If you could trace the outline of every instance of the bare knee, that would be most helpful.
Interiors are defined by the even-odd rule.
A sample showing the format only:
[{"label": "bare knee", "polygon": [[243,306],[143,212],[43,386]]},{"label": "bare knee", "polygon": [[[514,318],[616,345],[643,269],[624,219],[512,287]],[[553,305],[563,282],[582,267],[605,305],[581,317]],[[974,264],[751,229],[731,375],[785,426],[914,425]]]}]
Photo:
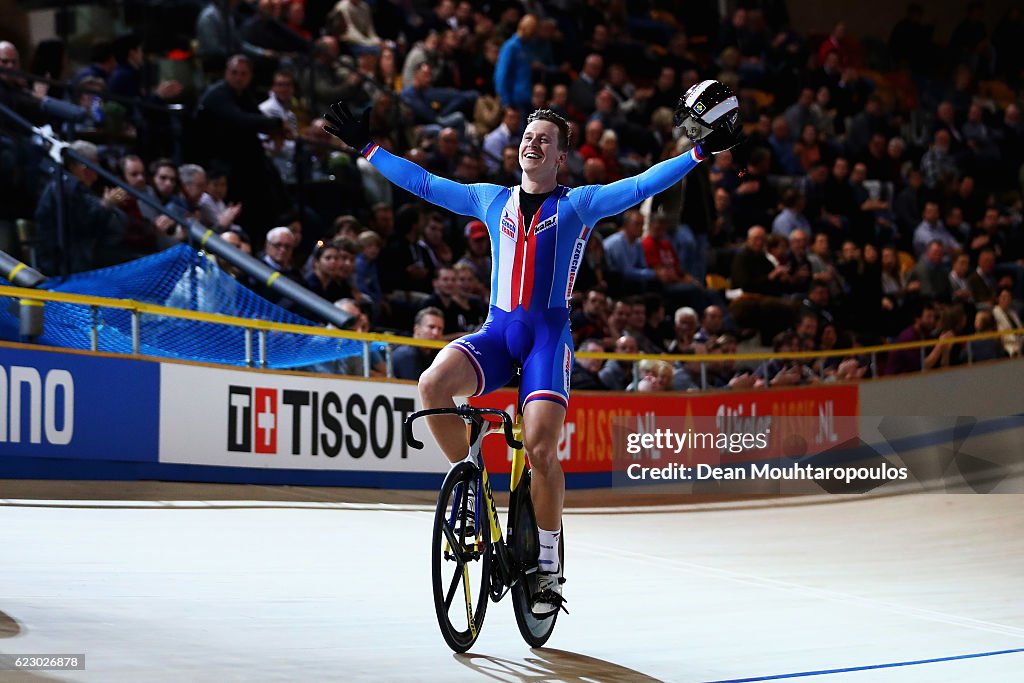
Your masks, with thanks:
[{"label": "bare knee", "polygon": [[450,403],[454,394],[454,389],[451,385],[450,377],[437,366],[433,365],[421,375],[418,384],[418,389],[424,405],[432,405],[440,403]]},{"label": "bare knee", "polygon": [[435,362],[419,377],[418,388],[421,399],[425,407],[443,407],[452,405],[453,396],[467,396],[476,390],[476,377],[469,363],[456,352],[445,349]]},{"label": "bare knee", "polygon": [[547,477],[562,473],[561,466],[557,456],[557,444],[552,443],[550,439],[535,439],[524,444],[529,458],[531,469],[542,476]]}]

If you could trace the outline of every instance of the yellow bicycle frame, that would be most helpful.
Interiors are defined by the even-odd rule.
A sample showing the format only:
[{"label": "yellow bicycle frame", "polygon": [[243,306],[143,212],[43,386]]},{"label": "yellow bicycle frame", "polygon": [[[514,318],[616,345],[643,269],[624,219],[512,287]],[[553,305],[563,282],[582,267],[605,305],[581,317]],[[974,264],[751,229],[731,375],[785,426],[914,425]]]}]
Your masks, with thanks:
[{"label": "yellow bicycle frame", "polygon": [[[501,528],[486,468],[482,469],[482,480],[485,497],[487,504],[487,513],[490,525],[492,543],[502,540]],[[525,450],[521,448],[513,452],[510,481],[510,492],[515,490],[522,478],[526,464]],[[521,415],[517,415],[513,431],[514,438],[522,442],[522,420]]]}]

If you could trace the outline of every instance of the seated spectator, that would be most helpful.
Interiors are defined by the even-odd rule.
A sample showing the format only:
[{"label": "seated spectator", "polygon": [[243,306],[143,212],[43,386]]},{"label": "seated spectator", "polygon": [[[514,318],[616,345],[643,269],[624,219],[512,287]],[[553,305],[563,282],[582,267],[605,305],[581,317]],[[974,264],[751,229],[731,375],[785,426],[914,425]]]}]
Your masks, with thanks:
[{"label": "seated spectator", "polygon": [[[794,359],[783,358],[772,359],[761,364],[753,373],[758,387],[771,386],[793,386],[818,383],[820,380],[808,364]],[[773,349],[775,353],[782,354],[802,351],[800,338],[795,331],[785,331],[780,333],[774,338]]]},{"label": "seated spectator", "polygon": [[648,392],[663,392],[672,390],[673,368],[668,362],[660,360],[645,360],[639,362],[640,380],[627,387],[627,391]]},{"label": "seated spectator", "polygon": [[226,171],[223,167],[213,166],[207,174],[207,181],[205,191],[199,202],[201,208],[208,215],[215,215],[217,219],[214,229],[219,232],[229,231],[244,232],[241,227],[235,223],[235,219],[241,210],[241,204],[237,203],[228,204],[226,200],[228,193],[228,180]]},{"label": "seated spectator", "polygon": [[750,389],[756,387],[758,378],[750,370],[743,368],[737,368],[736,361],[729,358],[737,353],[737,342],[735,337],[727,334],[710,340],[705,351],[706,353],[716,355],[721,354],[725,359],[718,361],[713,361],[706,364],[707,389]]},{"label": "seated spectator", "polygon": [[340,0],[333,9],[344,19],[345,31],[340,37],[341,42],[346,45],[351,54],[358,55],[365,53],[378,54],[383,43],[375,29],[371,4],[360,0]]},{"label": "seated spectator", "polygon": [[658,279],[658,274],[648,263],[641,237],[644,229],[644,219],[638,210],[632,209],[625,212],[621,228],[614,234],[604,239],[603,243],[607,268],[617,279],[617,288],[626,293],[636,293],[653,289]]},{"label": "seated spectator", "polygon": [[[123,240],[124,245],[130,254],[137,256],[155,253],[157,249],[157,227],[151,222],[143,217],[139,202],[135,197],[128,195],[120,206],[128,218],[128,222]],[[142,193],[146,193],[148,188],[144,164],[141,158],[132,153],[123,157],[120,162],[121,177],[128,185]],[[161,223],[165,229],[174,227],[173,221],[163,215]]]},{"label": "seated spectator", "polygon": [[496,128],[485,135],[481,146],[484,153],[484,161],[489,173],[497,174],[503,165],[503,155],[506,147],[517,147],[520,138],[521,116],[519,111],[513,107],[505,107],[502,121]]},{"label": "seated spectator", "polygon": [[435,271],[443,267],[451,268],[453,261],[453,251],[451,247],[445,240],[443,218],[440,213],[432,211],[427,215],[421,238],[417,244],[427,252],[432,267]]},{"label": "seated spectator", "polygon": [[773,221],[772,226],[772,233],[788,238],[794,230],[802,230],[809,235],[811,227],[807,219],[802,213],[806,206],[806,201],[803,195],[798,189],[792,187],[786,189],[782,195],[782,204],[783,208]]},{"label": "seated spectator", "polygon": [[683,353],[693,350],[695,339],[699,324],[696,312],[692,307],[680,307],[674,313],[674,324],[675,338],[668,344],[667,351],[674,354]]},{"label": "seated spectator", "polygon": [[952,293],[949,277],[949,272],[944,260],[945,250],[942,242],[937,239],[928,244],[925,252],[918,261],[911,273],[908,287],[919,291],[922,296],[932,300],[947,303],[951,301]]},{"label": "seated spectator", "polygon": [[[178,197],[178,169],[170,159],[160,158],[150,164],[151,185],[145,190],[148,196],[166,209],[179,211],[184,208],[184,202]],[[166,215],[161,213],[145,202],[139,205],[140,215],[156,227],[157,248],[161,250],[177,244],[185,238],[185,230]]]},{"label": "seated spectator", "polygon": [[356,258],[356,269],[355,280],[357,289],[365,295],[376,304],[384,303],[384,298],[379,276],[378,261],[383,245],[383,240],[378,234],[369,230],[358,233],[357,241],[359,252]]},{"label": "seated spectator", "polygon": [[434,282],[434,292],[424,303],[426,307],[435,308],[443,313],[444,322],[443,339],[449,341],[478,330],[486,317],[488,311],[480,305],[480,300],[471,300],[462,296],[455,270],[447,266],[443,266],[438,269]]},{"label": "seated spectator", "polygon": [[715,305],[709,305],[704,309],[700,327],[694,335],[693,341],[697,344],[707,344],[710,340],[715,339],[725,332],[725,316],[722,307]]},{"label": "seated spectator", "polygon": [[[615,359],[606,362],[599,372],[599,378],[607,389],[615,391],[624,391],[633,381],[633,360]],[[614,352],[618,354],[637,354],[639,350],[636,339],[628,335],[622,335],[615,343]]]},{"label": "seated spectator", "polygon": [[841,295],[845,286],[841,276],[833,263],[833,257],[828,234],[819,231],[814,237],[810,251],[807,256],[812,271],[811,278],[814,282],[822,282],[828,287],[830,296],[834,299],[838,299]]},{"label": "seated spectator", "polygon": [[[392,354],[392,366],[394,376],[399,379],[418,380],[420,376],[430,365],[437,352],[434,348],[406,345],[402,345],[395,348]],[[444,326],[444,318],[442,312],[435,308],[428,307],[420,310],[415,317],[412,338],[437,341],[442,338]]]},{"label": "seated spectator", "polygon": [[354,273],[357,248],[355,244],[346,239],[333,242],[318,241],[312,253],[313,267],[312,271],[304,280],[304,284],[311,292],[329,301],[358,297],[359,292],[352,287],[351,280]]},{"label": "seated spectator", "polygon": [[[599,358],[582,358],[577,355],[574,360],[571,375],[571,386],[573,391],[580,390],[606,390],[605,386],[601,380],[600,373],[605,361]],[[586,339],[579,345],[578,352],[604,352],[603,346],[597,341],[590,339]]]},{"label": "seated spectator", "polygon": [[[948,345],[938,345],[926,350],[923,367],[921,349],[913,348],[890,351],[886,363],[886,375],[892,375],[920,371],[924,369],[931,369],[938,366],[944,358],[948,361],[948,350],[944,352],[943,347],[948,349]],[[900,343],[932,339],[937,324],[936,313],[933,303],[918,300],[913,306],[913,323],[901,332],[893,342]],[[954,332],[948,329],[938,338],[946,339],[954,336]]]},{"label": "seated spectator", "polygon": [[463,91],[452,88],[433,88],[434,70],[429,62],[423,62],[416,70],[412,80],[407,83],[401,93],[401,99],[413,112],[416,124],[424,126],[427,130],[438,131],[442,128],[449,127],[455,129],[461,138],[464,134],[467,114],[479,96],[478,92],[473,90]]},{"label": "seated spectator", "polygon": [[914,232],[913,240],[914,256],[920,258],[931,241],[938,241],[950,252],[961,250],[961,244],[958,240],[945,226],[940,219],[940,211],[937,202],[929,201],[925,205],[922,215],[922,220]]},{"label": "seated spectator", "polygon": [[[1004,288],[999,291],[996,300],[996,306],[991,310],[996,323],[996,329],[1000,331],[1020,329],[1024,328],[1021,318],[1016,309],[1012,296],[1012,291],[1008,288]],[[1024,337],[1024,333],[1003,335],[1002,340],[1003,348],[1010,357],[1015,357],[1021,354]]]},{"label": "seated spectator", "polygon": [[207,228],[215,228],[219,231],[225,228],[219,224],[219,216],[211,210],[210,204],[201,202],[208,186],[206,170],[195,164],[185,164],[178,168],[178,175],[180,183],[180,191],[175,200],[176,206],[184,213],[185,217],[194,221]]},{"label": "seated spectator", "polygon": [[973,304],[972,294],[968,280],[970,273],[970,257],[965,253],[961,253],[954,258],[951,270],[949,275],[953,301],[964,304]]},{"label": "seated spectator", "polygon": [[950,152],[951,140],[949,131],[945,129],[940,129],[934,132],[932,144],[921,158],[920,167],[925,186],[932,190],[941,189],[950,181],[960,177],[960,171],[953,156]]},{"label": "seated spectator", "polygon": [[[292,261],[294,250],[298,243],[291,229],[286,226],[280,226],[272,229],[267,233],[264,248],[255,256],[266,265],[299,284],[304,284],[300,272],[293,266]],[[255,281],[250,283],[252,289],[270,301],[288,309],[294,308],[295,302],[270,289],[261,281]]]},{"label": "seated spectator", "polygon": [[479,295],[486,300],[489,300],[492,261],[490,253],[490,240],[488,230],[482,221],[474,220],[467,224],[466,229],[467,240],[465,254],[457,261],[456,266],[468,266],[472,271],[481,288]]},{"label": "seated spectator", "polygon": [[578,346],[585,340],[600,339],[603,351],[604,344],[613,342],[608,340],[610,333],[607,324],[607,312],[608,298],[602,291],[595,289],[589,289],[584,297],[582,306],[573,312],[570,317],[571,323],[570,327],[574,340]]},{"label": "seated spectator", "polygon": [[[962,352],[961,363],[976,362],[1006,358],[1008,354],[1000,338],[989,338],[969,342]],[[998,331],[994,314],[990,311],[978,311],[975,315],[974,328],[978,334]]]},{"label": "seated spectator", "polygon": [[991,248],[984,248],[978,254],[976,270],[968,276],[968,285],[970,289],[972,299],[980,306],[991,307],[995,304],[996,294],[998,290],[998,283],[996,277],[996,254]]}]

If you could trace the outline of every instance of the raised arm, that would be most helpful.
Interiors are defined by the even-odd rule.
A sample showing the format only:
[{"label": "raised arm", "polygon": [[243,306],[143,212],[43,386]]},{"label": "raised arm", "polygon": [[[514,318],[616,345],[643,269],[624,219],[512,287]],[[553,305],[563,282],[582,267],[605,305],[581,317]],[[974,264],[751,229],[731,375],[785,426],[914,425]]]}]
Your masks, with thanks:
[{"label": "raised arm", "polygon": [[461,215],[471,216],[484,220],[487,205],[500,190],[500,186],[485,184],[465,185],[430,173],[414,163],[390,153],[371,142],[362,152],[363,156],[381,172],[388,180],[427,201]]},{"label": "raised arm", "polygon": [[329,122],[323,129],[357,150],[391,182],[428,201],[458,214],[476,217],[484,221],[486,210],[490,202],[501,190],[500,186],[485,184],[464,185],[429,173],[414,163],[391,154],[374,143],[369,132],[370,109],[366,110],[361,117],[354,116],[345,103],[340,101],[330,107],[324,118]]},{"label": "raised arm", "polygon": [[616,215],[638,204],[647,198],[662,192],[678,182],[704,159],[694,146],[690,151],[659,163],[636,176],[605,185],[594,185],[582,187],[569,195],[585,225],[593,226],[604,217]]}]

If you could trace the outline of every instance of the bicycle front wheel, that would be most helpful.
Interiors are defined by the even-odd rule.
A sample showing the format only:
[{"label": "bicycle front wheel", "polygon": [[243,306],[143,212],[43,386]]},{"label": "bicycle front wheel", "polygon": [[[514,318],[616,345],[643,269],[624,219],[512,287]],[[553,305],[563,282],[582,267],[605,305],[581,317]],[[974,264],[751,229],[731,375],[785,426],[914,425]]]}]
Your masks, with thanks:
[{"label": "bicycle front wheel", "polygon": [[[432,540],[432,570],[434,603],[439,626],[446,643],[455,652],[466,652],[479,636],[487,608],[491,566],[490,529],[483,507],[482,492],[476,496],[478,510],[467,510],[467,492],[471,482],[479,490],[480,469],[467,461],[452,469],[444,480],[436,507]],[[475,520],[476,533],[467,533],[465,521],[468,517]]]}]

